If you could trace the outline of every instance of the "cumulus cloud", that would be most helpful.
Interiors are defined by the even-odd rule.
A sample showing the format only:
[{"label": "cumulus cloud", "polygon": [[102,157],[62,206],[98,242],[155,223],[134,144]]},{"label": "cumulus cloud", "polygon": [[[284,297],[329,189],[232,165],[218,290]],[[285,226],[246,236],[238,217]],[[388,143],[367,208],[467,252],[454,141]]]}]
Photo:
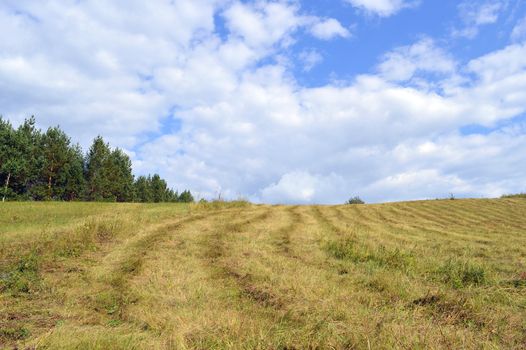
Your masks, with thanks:
[{"label": "cumulus cloud", "polygon": [[[246,195],[255,201],[316,203],[338,203],[356,194],[369,201],[447,196],[450,192],[467,196],[493,195],[525,189],[526,171],[520,165],[526,152],[526,128],[519,122],[502,129],[503,124],[526,113],[526,44],[517,43],[462,64],[455,61],[436,41],[426,38],[383,54],[376,72],[313,87],[303,86],[290,72],[297,62],[307,70],[322,62],[321,52],[311,48],[295,53],[291,48],[301,32],[312,33],[313,26],[329,19],[304,16],[298,2],[278,1],[251,2],[196,0],[133,2],[122,8],[115,2],[41,2],[8,0],[0,3],[0,19],[7,35],[0,42],[0,102],[2,114],[16,121],[35,113],[42,126],[58,124],[85,146],[99,133],[115,145],[129,150],[137,173],[158,172],[177,189],[189,188],[204,198],[221,194],[228,199]],[[484,135],[462,135],[457,130],[471,124],[492,128]],[[429,82],[427,89],[415,81]],[[219,30],[218,18],[225,22]]]},{"label": "cumulus cloud", "polygon": [[302,51],[299,55],[299,59],[300,59],[303,65],[303,70],[305,71],[309,71],[313,68],[318,64],[323,61],[323,56],[317,51],[312,49],[310,50],[306,50]]},{"label": "cumulus cloud", "polygon": [[526,17],[522,19],[514,26],[514,27],[511,34],[511,39],[516,42],[520,42],[521,41],[526,40]]},{"label": "cumulus cloud", "polygon": [[350,37],[350,33],[348,29],[342,26],[342,25],[337,19],[329,18],[331,19],[320,20],[316,22],[316,23],[312,25],[311,30],[312,34],[316,37],[323,40],[328,40],[338,36],[341,37],[346,38]]},{"label": "cumulus cloud", "polygon": [[269,47],[282,40],[293,31],[301,25],[301,18],[296,14],[297,10],[297,6],[283,2],[258,2],[251,4],[237,2],[227,8],[223,14],[227,22],[231,35],[238,36],[244,40],[244,42],[253,47]]},{"label": "cumulus cloud", "polygon": [[453,36],[471,39],[475,38],[478,34],[481,26],[492,24],[496,23],[502,10],[505,8],[505,1],[490,1],[484,2],[469,0],[461,2],[458,6],[458,9],[460,17],[464,23],[463,27],[459,29],[458,28],[453,30]]},{"label": "cumulus cloud", "polygon": [[279,181],[268,186],[261,191],[261,195],[258,199],[266,202],[277,203],[301,203],[306,204],[319,202],[330,203],[339,203],[337,199],[341,194],[346,195],[346,183],[340,176],[333,174],[325,176],[313,175],[307,172],[299,171],[293,171],[282,176]]},{"label": "cumulus cloud", "polygon": [[455,62],[446,51],[436,45],[432,39],[427,38],[421,40],[414,44],[407,46],[400,47],[384,55],[382,61],[378,66],[379,73],[388,80],[403,81],[411,79],[417,72],[426,72],[444,74],[449,74],[455,71],[456,66]]},{"label": "cumulus cloud", "polygon": [[364,11],[369,14],[373,14],[382,17],[388,17],[393,15],[405,8],[413,7],[419,4],[419,1],[397,0],[345,0],[353,6],[358,8]]}]

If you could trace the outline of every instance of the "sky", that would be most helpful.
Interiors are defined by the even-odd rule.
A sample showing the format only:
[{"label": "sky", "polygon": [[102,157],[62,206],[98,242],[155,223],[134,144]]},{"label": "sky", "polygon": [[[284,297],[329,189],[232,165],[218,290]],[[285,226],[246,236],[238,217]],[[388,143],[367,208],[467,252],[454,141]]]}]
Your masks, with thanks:
[{"label": "sky", "polygon": [[176,190],[190,189],[198,198],[243,198],[262,203],[337,204],[355,196],[373,202],[460,197],[491,197],[526,191],[526,0],[303,0],[106,0],[1,0],[0,5],[0,113],[16,125],[34,114],[41,129],[58,125],[86,150],[95,136],[101,135],[113,146],[120,147],[131,157],[135,174],[159,173]]}]

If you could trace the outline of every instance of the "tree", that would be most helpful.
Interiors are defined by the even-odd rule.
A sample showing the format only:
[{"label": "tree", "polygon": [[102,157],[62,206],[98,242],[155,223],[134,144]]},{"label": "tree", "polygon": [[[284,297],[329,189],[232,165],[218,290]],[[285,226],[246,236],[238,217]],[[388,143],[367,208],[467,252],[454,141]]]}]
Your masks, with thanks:
[{"label": "tree", "polygon": [[168,190],[166,181],[162,179],[161,178],[158,174],[154,174],[151,178],[151,183],[152,201],[156,203],[162,202],[166,202],[166,198],[167,190]]},{"label": "tree", "polygon": [[20,125],[18,129],[14,130],[9,122],[0,120],[0,176],[3,182],[2,201],[9,197],[13,197],[17,196],[22,198],[27,197],[28,191],[34,184],[38,176],[38,170],[41,162],[40,151],[37,147],[40,137],[40,132],[36,130],[34,117],[27,119]]},{"label": "tree", "polygon": [[152,178],[148,177],[148,178],[144,176],[139,176],[136,180],[134,184],[135,197],[136,201],[144,203],[152,202],[152,196],[150,183]]},{"label": "tree", "polygon": [[68,162],[65,168],[66,176],[62,198],[64,200],[72,201],[81,199],[85,191],[85,186],[86,182],[84,176],[84,167],[85,169],[83,153],[81,148],[78,144],[68,149]]},{"label": "tree", "polygon": [[184,190],[179,196],[179,202],[186,203],[190,203],[194,202],[194,200],[193,196],[189,190]]},{"label": "tree", "polygon": [[0,116],[0,180],[2,180],[2,201],[4,202],[9,195],[8,189],[12,174],[15,168],[15,164],[13,164],[15,161],[14,157],[15,157],[14,151],[15,147],[15,133],[13,128],[11,124]]},{"label": "tree", "polygon": [[108,172],[108,168],[111,152],[109,145],[105,142],[101,136],[97,136],[94,140],[88,152],[86,159],[86,174],[85,174],[87,190],[87,200],[98,201],[110,199],[111,193]]},{"label": "tree", "polygon": [[132,172],[132,164],[130,158],[121,150],[118,148],[111,152],[107,166],[106,164],[107,169],[109,185],[112,198],[119,202],[123,202],[132,201],[134,197],[134,178]]},{"label": "tree", "polygon": [[3,201],[11,198],[41,200],[70,200],[164,202],[193,202],[193,197],[189,191],[182,192],[181,196],[167,186],[167,182],[157,174],[139,177],[135,182],[132,170],[132,162],[128,155],[119,148],[112,150],[101,136],[96,137],[85,157],[79,145],[71,145],[71,139],[58,126],[50,128],[43,134],[35,126],[35,117],[28,118],[16,129],[0,116],[0,196]]},{"label": "tree", "polygon": [[45,198],[50,199],[62,199],[67,181],[69,176],[69,164],[72,160],[72,155],[69,137],[58,127],[48,129],[46,133],[42,135],[41,142],[42,162],[41,175],[45,183]]}]

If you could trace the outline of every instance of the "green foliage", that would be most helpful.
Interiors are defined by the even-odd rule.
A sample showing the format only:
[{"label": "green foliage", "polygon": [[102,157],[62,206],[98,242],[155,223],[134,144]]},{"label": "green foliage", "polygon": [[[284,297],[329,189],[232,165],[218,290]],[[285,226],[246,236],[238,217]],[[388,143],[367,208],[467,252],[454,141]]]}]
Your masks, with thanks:
[{"label": "green foliage", "polygon": [[414,259],[413,255],[398,248],[392,250],[380,245],[375,250],[362,243],[358,242],[353,239],[348,238],[343,240],[329,242],[326,247],[327,252],[336,259],[343,260],[348,260],[357,263],[371,262],[380,266],[404,270],[414,265]]},{"label": "green foliage", "polygon": [[512,194],[504,195],[500,198],[526,198],[526,193],[520,193],[516,194]]},{"label": "green foliage", "polygon": [[136,180],[134,184],[135,196],[135,200],[139,202],[145,203],[154,201],[153,200],[153,198],[151,190],[151,179],[149,176],[148,178],[144,176],[139,176]]},{"label": "green foliage", "polygon": [[365,204],[365,203],[360,197],[356,196],[352,198],[347,201],[346,204],[352,204],[350,205],[357,204]]},{"label": "green foliage", "polygon": [[186,190],[179,195],[179,197],[178,202],[187,203],[195,202],[194,201],[194,199],[190,191]]},{"label": "green foliage", "polygon": [[0,200],[63,200],[68,201],[79,200],[117,202],[193,202],[193,197],[189,191],[183,192],[182,197],[168,187],[166,182],[157,174],[147,177],[141,176],[135,181],[132,171],[132,163],[128,155],[118,148],[114,149],[99,136],[95,138],[85,158],[79,145],[72,145],[70,138],[58,127],[49,128],[44,134],[35,127],[35,120],[32,116],[16,129],[0,116]]},{"label": "green foliage", "polygon": [[40,287],[39,266],[39,258],[37,252],[32,252],[19,259],[19,261],[7,271],[0,271],[0,291],[8,291],[15,295],[31,293],[38,289]]},{"label": "green foliage", "polygon": [[18,327],[20,328],[0,328],[0,341],[3,337],[5,339],[17,341],[18,340],[22,340],[28,338],[31,334],[29,330],[27,328],[23,327]]},{"label": "green foliage", "polygon": [[454,288],[458,289],[471,286],[478,286],[486,283],[488,279],[488,275],[485,267],[479,264],[477,264],[465,259],[452,259],[454,258],[448,260],[439,268],[438,273],[441,277],[442,281],[450,285]]}]

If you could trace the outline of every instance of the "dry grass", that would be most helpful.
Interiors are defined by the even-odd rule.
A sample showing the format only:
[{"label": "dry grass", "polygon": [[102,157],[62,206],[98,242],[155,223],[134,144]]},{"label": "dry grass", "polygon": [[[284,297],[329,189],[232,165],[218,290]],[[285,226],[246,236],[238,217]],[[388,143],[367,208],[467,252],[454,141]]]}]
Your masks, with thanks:
[{"label": "dry grass", "polygon": [[160,205],[60,203],[5,203],[0,212],[0,348],[39,349],[416,349],[526,349],[526,200],[519,198],[495,200],[428,201],[356,206],[254,206],[243,202],[190,205]]}]

